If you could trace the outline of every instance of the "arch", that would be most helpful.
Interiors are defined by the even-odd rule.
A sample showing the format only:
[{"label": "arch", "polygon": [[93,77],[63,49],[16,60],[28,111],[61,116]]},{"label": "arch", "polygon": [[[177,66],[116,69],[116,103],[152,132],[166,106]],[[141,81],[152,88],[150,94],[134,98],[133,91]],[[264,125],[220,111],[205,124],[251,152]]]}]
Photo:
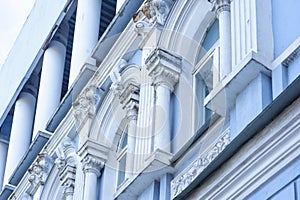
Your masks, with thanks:
[{"label": "arch", "polygon": [[[124,118],[126,114],[122,107],[123,107],[120,103],[118,98],[116,98],[115,92],[112,86],[106,94],[98,110],[95,118],[92,124],[91,128],[90,137],[95,139],[99,142],[108,145],[111,149],[115,149],[118,141],[117,139],[118,127],[124,122]],[[123,65],[123,67],[117,70],[120,76],[119,84],[122,88],[126,88],[127,85],[132,84],[138,86],[141,84],[141,80],[140,67],[134,64]]]},{"label": "arch", "polygon": [[212,5],[206,0],[187,0],[183,1],[176,1],[170,13],[163,30],[159,42],[159,46],[162,48],[181,56],[185,60],[192,65],[195,65],[197,61],[197,56],[199,52],[200,47],[207,30],[215,20],[216,18],[215,14],[211,11]]}]

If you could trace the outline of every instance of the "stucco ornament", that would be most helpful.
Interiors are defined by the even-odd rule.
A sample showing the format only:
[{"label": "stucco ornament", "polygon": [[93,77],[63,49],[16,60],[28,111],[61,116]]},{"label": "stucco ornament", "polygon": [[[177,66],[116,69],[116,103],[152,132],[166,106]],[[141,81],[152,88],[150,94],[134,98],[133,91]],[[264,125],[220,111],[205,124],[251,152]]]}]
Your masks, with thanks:
[{"label": "stucco ornament", "polygon": [[156,22],[161,25],[164,25],[171,8],[173,1],[171,0],[147,0],[142,6],[140,10],[134,15],[133,19],[136,24],[136,28],[138,29],[145,28],[145,27],[153,24]]},{"label": "stucco ornament", "polygon": [[100,97],[97,86],[91,85],[87,87],[84,90],[73,104],[74,112],[75,112],[74,115],[77,121],[80,123],[84,120],[85,117],[93,117],[96,113],[96,108],[99,101],[100,99]]},{"label": "stucco ornament", "polygon": [[227,129],[222,135],[206,152],[202,154],[189,166],[180,174],[171,181],[171,190],[172,199],[177,196],[194,181],[199,174],[221,153],[226,147],[230,142],[230,129]]},{"label": "stucco ornament", "polygon": [[33,195],[37,189],[40,185],[44,185],[48,176],[53,165],[53,159],[45,153],[40,153],[42,154],[39,154],[37,159],[31,166],[28,170],[29,174],[30,174],[28,179],[31,185],[27,192],[29,193],[27,194]]}]

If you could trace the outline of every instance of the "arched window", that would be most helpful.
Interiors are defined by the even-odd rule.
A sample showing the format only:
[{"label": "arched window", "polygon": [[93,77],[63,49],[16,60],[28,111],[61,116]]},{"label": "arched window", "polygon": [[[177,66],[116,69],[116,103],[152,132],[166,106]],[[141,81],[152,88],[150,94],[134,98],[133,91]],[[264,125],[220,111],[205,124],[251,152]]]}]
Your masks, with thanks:
[{"label": "arched window", "polygon": [[201,48],[198,50],[197,63],[195,67],[194,74],[193,86],[194,90],[194,130],[196,131],[204,124],[211,114],[209,110],[204,107],[204,100],[205,98],[219,81],[219,41],[218,43],[219,37],[219,23],[217,18],[207,29],[207,30],[201,44]]}]

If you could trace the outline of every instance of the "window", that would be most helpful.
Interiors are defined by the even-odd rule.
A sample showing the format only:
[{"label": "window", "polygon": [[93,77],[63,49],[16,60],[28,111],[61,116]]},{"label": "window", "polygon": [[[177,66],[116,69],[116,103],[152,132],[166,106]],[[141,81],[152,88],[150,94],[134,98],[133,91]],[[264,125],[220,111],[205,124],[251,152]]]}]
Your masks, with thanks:
[{"label": "window", "polygon": [[194,131],[197,131],[207,120],[211,116],[211,111],[204,107],[204,101],[207,96],[213,88],[214,86],[218,84],[220,79],[219,76],[219,56],[220,52],[218,38],[219,40],[219,27],[218,20],[215,20],[212,24],[207,30],[206,35],[202,43],[202,46],[199,50],[198,58],[198,62],[193,73],[194,77],[193,81],[194,95]]},{"label": "window", "polygon": [[128,137],[127,130],[128,132],[128,128],[127,126],[122,130],[120,130],[121,136],[121,138],[120,138],[117,150],[118,170],[117,184],[118,188],[125,180],[126,174],[126,163],[127,155],[128,141]]}]

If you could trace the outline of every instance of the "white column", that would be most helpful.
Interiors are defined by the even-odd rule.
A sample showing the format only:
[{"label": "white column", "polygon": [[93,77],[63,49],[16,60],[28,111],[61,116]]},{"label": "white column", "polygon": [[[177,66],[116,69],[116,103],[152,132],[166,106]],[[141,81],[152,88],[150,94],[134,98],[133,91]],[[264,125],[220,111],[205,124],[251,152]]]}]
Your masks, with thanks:
[{"label": "white column", "polygon": [[101,174],[100,171],[103,168],[104,164],[103,162],[102,162],[90,155],[89,155],[85,157],[82,162],[83,166],[83,171],[85,176],[84,187],[84,198],[82,199],[95,200],[96,200],[98,192],[97,191],[97,181]]},{"label": "white column", "polygon": [[7,142],[2,139],[0,139],[0,191],[2,188],[4,179],[4,175],[6,163],[8,148],[8,142]]},{"label": "white column", "polygon": [[179,78],[181,71],[181,59],[161,49],[157,49],[149,55],[151,56],[146,59],[145,64],[147,65],[147,69],[155,87],[155,106],[154,139],[154,150],[157,149],[163,150],[167,152],[171,152],[171,135],[170,112],[170,102],[171,94],[174,90],[174,88],[179,80]]},{"label": "white column", "polygon": [[227,76],[231,71],[232,65],[232,60],[231,53],[232,55],[231,44],[231,25],[230,8],[230,4],[231,0],[208,0],[214,4],[214,8],[219,19],[219,23],[220,43],[220,78],[221,80]]},{"label": "white column", "polygon": [[50,43],[44,54],[42,70],[39,90],[34,128],[33,139],[39,130],[44,130],[48,121],[53,114],[59,104],[61,96],[61,92],[65,61],[66,49],[68,30],[68,25],[64,22],[59,29],[56,35]]},{"label": "white column", "polygon": [[97,43],[98,39],[100,22],[100,16],[101,4],[102,0],[78,0],[76,19],[73,47],[71,62],[70,74],[69,81],[69,87],[70,87],[79,73],[83,65],[85,60],[86,60]]},{"label": "white column", "polygon": [[154,145],[154,149],[157,149],[156,148],[165,150],[170,153],[170,141],[171,137],[170,122],[170,97],[172,90],[172,88],[168,87],[167,84],[162,83],[157,85],[156,86],[156,96],[155,117],[155,126]]},{"label": "white column", "polygon": [[36,100],[35,95],[25,89],[20,94],[15,104],[14,114],[13,119],[11,132],[9,145],[7,159],[4,183],[7,184],[10,177],[30,145],[31,141],[32,130],[34,115]]}]

